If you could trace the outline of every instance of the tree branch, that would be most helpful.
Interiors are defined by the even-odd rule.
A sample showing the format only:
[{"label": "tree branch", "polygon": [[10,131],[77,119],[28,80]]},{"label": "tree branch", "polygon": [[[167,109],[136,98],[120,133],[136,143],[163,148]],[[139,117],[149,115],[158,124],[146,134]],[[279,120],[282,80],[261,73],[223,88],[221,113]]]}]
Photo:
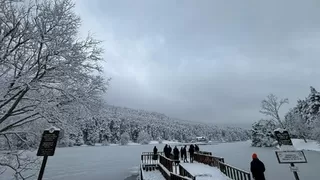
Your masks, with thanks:
[{"label": "tree branch", "polygon": [[4,116],[0,118],[0,124],[6,120],[11,114],[13,110],[14,110],[21,100],[24,95],[26,94],[29,89],[29,87],[26,87],[21,93],[14,103],[13,103],[11,107]]}]

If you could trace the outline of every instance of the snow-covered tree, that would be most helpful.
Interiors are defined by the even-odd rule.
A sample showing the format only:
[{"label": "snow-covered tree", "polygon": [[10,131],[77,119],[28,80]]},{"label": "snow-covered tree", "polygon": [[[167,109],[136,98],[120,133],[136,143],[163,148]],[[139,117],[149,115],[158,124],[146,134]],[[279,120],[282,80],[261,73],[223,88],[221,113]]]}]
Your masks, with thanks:
[{"label": "snow-covered tree", "polygon": [[314,139],[318,139],[319,135],[320,115],[320,94],[315,88],[311,87],[310,88],[310,93],[307,98],[303,100],[299,100],[297,101],[297,105],[288,112],[286,116],[286,123],[289,129],[293,135],[298,137],[299,138],[303,138],[307,143],[306,138]]},{"label": "snow-covered tree", "polygon": [[120,144],[123,145],[127,145],[129,143],[130,137],[128,133],[126,132],[125,132],[121,135],[120,140]]},{"label": "snow-covered tree", "polygon": [[[0,156],[0,161],[3,162],[1,158],[5,158],[16,154],[15,149],[25,148],[32,149],[34,142],[39,140],[43,125],[55,124],[62,127],[71,122],[69,121],[86,120],[78,113],[75,118],[72,114],[74,110],[77,111],[76,107],[83,107],[88,109],[99,99],[100,94],[106,90],[106,81],[100,76],[101,70],[99,63],[102,59],[102,50],[100,47],[100,42],[89,36],[86,39],[82,40],[77,37],[80,24],[80,19],[74,12],[74,3],[70,0],[37,1],[35,0],[22,1],[0,0],[0,46],[0,135],[7,145],[7,150],[13,153],[4,157]],[[17,166],[25,159],[12,158],[17,161],[4,161],[10,164],[2,163],[0,166],[7,166],[16,172],[16,176],[22,179],[23,175]],[[33,123],[32,127],[29,126]]]},{"label": "snow-covered tree", "polygon": [[275,141],[276,141],[273,135],[274,129],[276,129],[276,124],[271,120],[260,120],[252,125],[252,131],[251,129],[252,135],[252,146],[257,147],[271,147],[275,145]]},{"label": "snow-covered tree", "polygon": [[139,132],[138,141],[137,139],[138,143],[143,144],[149,144],[151,140],[151,136],[146,132],[143,131]]},{"label": "snow-covered tree", "polygon": [[279,101],[278,97],[273,94],[269,94],[266,99],[264,99],[261,103],[261,108],[260,113],[261,113],[272,118],[272,120],[277,121],[275,122],[279,123],[282,128],[285,128],[280,117],[279,112],[280,109],[282,105],[290,103],[289,102],[287,98],[281,99]]}]

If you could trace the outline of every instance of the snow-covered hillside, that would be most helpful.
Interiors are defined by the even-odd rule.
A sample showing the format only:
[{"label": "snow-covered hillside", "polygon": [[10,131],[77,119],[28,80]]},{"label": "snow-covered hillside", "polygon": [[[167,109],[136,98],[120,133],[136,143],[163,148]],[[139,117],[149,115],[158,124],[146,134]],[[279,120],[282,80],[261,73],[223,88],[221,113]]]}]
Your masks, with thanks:
[{"label": "snow-covered hillside", "polygon": [[[150,112],[143,110],[138,110],[127,108],[108,105],[104,105],[103,110],[99,112],[99,115],[84,123],[73,131],[74,133],[70,134],[68,141],[70,140],[77,143],[83,143],[90,144],[107,142],[108,143],[118,143],[125,144],[121,140],[123,134],[128,134],[128,140],[133,142],[146,144],[152,140],[175,140],[181,142],[191,141],[195,136],[206,136],[209,140],[220,141],[234,141],[247,140],[249,137],[247,131],[240,128],[232,127],[219,127],[214,125],[191,123],[170,118],[163,114],[154,112]],[[146,140],[148,142],[141,142]]]}]

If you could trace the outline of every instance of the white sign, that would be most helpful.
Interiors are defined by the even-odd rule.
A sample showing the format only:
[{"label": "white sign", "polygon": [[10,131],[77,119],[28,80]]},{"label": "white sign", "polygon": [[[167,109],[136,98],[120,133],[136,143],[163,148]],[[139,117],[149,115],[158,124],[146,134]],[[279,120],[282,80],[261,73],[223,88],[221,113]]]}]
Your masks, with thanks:
[{"label": "white sign", "polygon": [[303,152],[304,151],[299,151],[295,150],[297,151],[277,151],[275,152],[278,159],[278,162],[281,163],[307,163],[306,157],[305,156]]}]

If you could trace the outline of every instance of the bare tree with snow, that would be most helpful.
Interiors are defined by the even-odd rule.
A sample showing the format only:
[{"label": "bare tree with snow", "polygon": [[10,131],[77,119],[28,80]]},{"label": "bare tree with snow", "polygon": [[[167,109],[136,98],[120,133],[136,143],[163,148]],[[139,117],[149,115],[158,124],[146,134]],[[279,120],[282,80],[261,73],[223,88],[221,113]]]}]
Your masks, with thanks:
[{"label": "bare tree with snow", "polygon": [[[37,1],[22,1],[0,0],[0,141],[5,141],[7,153],[0,161],[0,167],[7,168],[14,170],[17,178],[26,179],[21,168],[27,168],[32,166],[22,166],[21,162],[27,158],[19,158],[20,150],[28,150],[36,147],[40,135],[38,127],[52,123],[63,125],[67,123],[67,116],[72,116],[72,111],[81,106],[90,109],[89,105],[94,105],[100,94],[106,90],[106,81],[99,75],[102,71],[99,63],[102,59],[102,50],[100,46],[100,42],[89,36],[84,41],[77,38],[80,23],[80,19],[73,11],[74,5],[71,0]],[[29,159],[27,164],[35,160]],[[67,113],[64,108],[70,108]],[[11,161],[3,161],[9,158]]]},{"label": "bare tree with snow", "polygon": [[277,99],[279,98],[273,94],[269,94],[266,99],[264,99],[261,103],[261,108],[260,113],[261,113],[267,116],[270,116],[272,119],[273,120],[279,123],[282,128],[285,128],[284,124],[283,124],[279,115],[279,109],[280,109],[282,105],[287,104],[289,103],[288,98],[281,99]]}]

